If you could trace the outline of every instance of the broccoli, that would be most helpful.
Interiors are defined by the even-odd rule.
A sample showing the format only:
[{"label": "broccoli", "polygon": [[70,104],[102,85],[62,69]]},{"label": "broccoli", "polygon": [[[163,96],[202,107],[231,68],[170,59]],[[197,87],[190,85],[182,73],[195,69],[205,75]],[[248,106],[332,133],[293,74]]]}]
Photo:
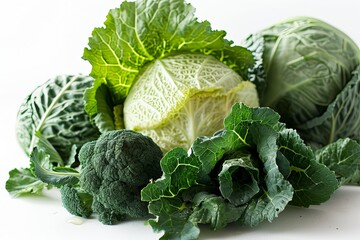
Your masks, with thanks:
[{"label": "broccoli", "polygon": [[92,195],[89,194],[85,192],[78,187],[73,186],[66,184],[68,185],[65,185],[61,186],[60,190],[61,194],[61,198],[64,208],[68,210],[68,212],[74,215],[86,218],[90,217],[92,213],[92,205],[93,199]]},{"label": "broccoli", "polygon": [[141,201],[141,189],[147,185],[151,179],[156,179],[160,177],[162,173],[160,166],[160,160],[162,157],[162,152],[152,139],[139,133],[129,130],[115,130],[103,133],[98,140],[86,143],[80,150],[79,157],[81,168],[79,180],[79,184],[82,189],[93,196],[92,208],[93,212],[97,214],[100,221],[105,224],[114,224],[127,218],[141,218],[149,216],[147,207],[147,203]]}]

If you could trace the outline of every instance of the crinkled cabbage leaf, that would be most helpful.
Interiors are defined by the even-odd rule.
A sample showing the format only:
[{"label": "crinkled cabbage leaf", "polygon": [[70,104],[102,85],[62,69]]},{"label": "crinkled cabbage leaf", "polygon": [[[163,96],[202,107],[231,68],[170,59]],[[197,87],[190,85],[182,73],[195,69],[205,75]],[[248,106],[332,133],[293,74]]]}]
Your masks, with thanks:
[{"label": "crinkled cabbage leaf", "polygon": [[85,142],[96,139],[99,135],[98,129],[90,122],[89,117],[84,110],[84,91],[88,88],[92,86],[94,79],[91,77],[83,75],[59,75],[49,80],[37,88],[28,96],[20,107],[17,117],[17,138],[22,148],[27,155],[30,155],[33,149],[37,144],[40,139],[36,136],[40,134],[52,145],[66,163],[71,157],[73,146],[74,145],[79,149]]},{"label": "crinkled cabbage leaf", "polygon": [[359,143],[349,138],[340,139],[335,142],[328,145],[316,151],[316,155],[317,161],[323,163],[336,173],[337,177],[341,184],[355,184],[360,185],[360,147]]},{"label": "crinkled cabbage leaf", "polygon": [[230,111],[233,104],[239,101],[253,107],[259,105],[255,85],[249,81],[245,81],[234,71],[211,55],[197,54],[181,54],[156,60],[154,63],[150,64],[133,85],[124,103],[124,120],[125,128],[137,131],[149,136],[166,152],[173,148],[178,146],[188,149],[198,136],[211,136],[215,132],[223,128],[223,120]]},{"label": "crinkled cabbage leaf", "polygon": [[360,109],[358,102],[358,84],[359,80],[357,67],[360,62],[360,51],[358,47],[349,36],[332,26],[320,20],[307,17],[297,17],[271,26],[250,36],[245,40],[243,45],[253,51],[256,61],[255,67],[249,71],[250,77],[257,85],[261,106],[269,106],[280,113],[282,121],[290,127],[297,129],[304,140],[316,146],[324,146],[340,138],[350,137],[359,139],[360,120],[356,117]]},{"label": "crinkled cabbage leaf", "polygon": [[[43,189],[52,187],[57,182],[44,181],[43,173],[50,169],[55,168],[59,171],[73,171],[72,164],[77,165],[76,156],[78,151],[84,143],[98,138],[100,134],[97,128],[91,123],[89,118],[84,109],[84,91],[93,85],[93,78],[85,75],[60,75],[49,80],[35,89],[25,100],[20,107],[17,117],[17,126],[16,130],[18,142],[30,159],[30,167],[15,169],[9,172],[9,178],[6,183],[6,188],[9,193],[16,197],[29,193],[40,193]],[[34,170],[36,165],[38,170]]]}]

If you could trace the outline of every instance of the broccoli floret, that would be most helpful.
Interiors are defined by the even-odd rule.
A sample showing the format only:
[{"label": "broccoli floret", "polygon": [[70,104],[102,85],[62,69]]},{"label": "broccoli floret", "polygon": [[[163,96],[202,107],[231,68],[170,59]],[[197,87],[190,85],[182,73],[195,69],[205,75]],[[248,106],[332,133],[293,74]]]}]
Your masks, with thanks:
[{"label": "broccoli floret", "polygon": [[85,192],[78,187],[76,187],[68,185],[63,185],[65,186],[61,186],[60,190],[61,194],[61,198],[64,208],[68,210],[68,212],[74,215],[86,218],[90,217],[92,213],[92,207],[93,197],[89,194]]},{"label": "broccoli floret", "polygon": [[79,159],[82,166],[79,183],[81,188],[93,196],[92,210],[98,215],[100,221],[105,224],[114,224],[127,218],[142,218],[149,215],[147,207],[147,203],[141,201],[140,193],[142,188],[148,184],[150,179],[156,179],[160,177],[162,173],[160,166],[160,160],[162,157],[162,152],[152,139],[139,133],[129,130],[116,130],[103,133],[98,140],[87,143],[82,147],[79,153]]}]

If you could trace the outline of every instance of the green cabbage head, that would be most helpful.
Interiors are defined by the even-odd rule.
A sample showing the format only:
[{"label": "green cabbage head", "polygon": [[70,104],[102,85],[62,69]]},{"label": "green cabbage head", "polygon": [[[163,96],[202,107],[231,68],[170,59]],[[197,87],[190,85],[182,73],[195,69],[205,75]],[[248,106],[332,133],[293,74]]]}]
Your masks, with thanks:
[{"label": "green cabbage head", "polygon": [[307,17],[297,17],[271,26],[247,38],[244,45],[252,50],[257,60],[255,68],[251,70],[251,79],[255,81],[258,87],[261,106],[268,106],[276,110],[281,116],[281,121],[285,122],[289,127],[297,129],[305,140],[315,145],[326,145],[340,138],[348,137],[360,139],[360,121],[358,117],[360,110],[360,106],[354,103],[358,102],[359,96],[359,78],[357,66],[360,60],[360,51],[356,44],[349,36],[332,26],[320,20]]},{"label": "green cabbage head", "polygon": [[123,111],[125,128],[137,131],[151,137],[165,152],[179,145],[187,150],[198,136],[209,136],[223,128],[223,120],[230,111],[233,104],[239,101],[250,106],[258,106],[258,98],[255,85],[249,81],[244,81],[241,76],[211,55],[188,53],[158,59],[150,64],[133,85],[124,103]]}]

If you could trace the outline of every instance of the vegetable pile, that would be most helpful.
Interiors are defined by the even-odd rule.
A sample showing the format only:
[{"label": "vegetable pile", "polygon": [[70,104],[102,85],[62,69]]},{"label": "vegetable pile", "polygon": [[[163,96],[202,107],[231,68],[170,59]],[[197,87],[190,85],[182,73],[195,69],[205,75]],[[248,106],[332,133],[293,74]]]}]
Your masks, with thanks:
[{"label": "vegetable pile", "polygon": [[264,221],[272,221],[289,205],[305,207],[326,202],[342,184],[360,184],[360,100],[359,93],[360,49],[345,33],[322,21],[308,17],[298,17],[278,23],[243,39],[240,47],[225,38],[227,32],[212,29],[210,23],[197,21],[194,8],[183,0],[139,0],[132,2],[124,1],[119,8],[110,10],[103,27],[95,28],[82,57],[92,65],[92,71],[87,75],[72,76],[68,75],[56,76],[34,90],[25,100],[18,112],[17,135],[20,145],[30,160],[29,167],[10,170],[6,188],[15,198],[26,194],[40,194],[44,189],[59,188],[63,205],[71,214],[86,218],[94,216],[104,224],[113,224],[134,219],[147,220],[155,232],[163,232],[161,239],[197,239],[201,236],[199,225],[207,224],[214,230],[221,229],[232,223],[253,227]]}]

